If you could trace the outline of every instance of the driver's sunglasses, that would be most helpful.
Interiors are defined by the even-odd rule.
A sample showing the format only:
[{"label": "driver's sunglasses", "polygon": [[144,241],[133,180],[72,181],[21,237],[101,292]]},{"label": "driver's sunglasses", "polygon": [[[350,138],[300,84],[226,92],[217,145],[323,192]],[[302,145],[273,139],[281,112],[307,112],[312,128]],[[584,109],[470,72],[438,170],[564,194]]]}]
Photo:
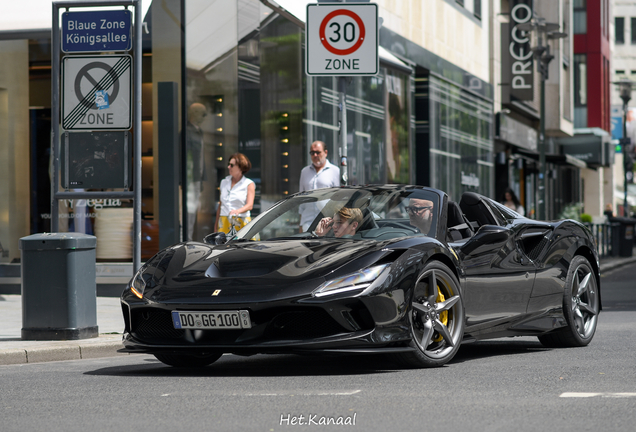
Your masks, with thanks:
[{"label": "driver's sunglasses", "polygon": [[309,154],[313,156],[318,155],[322,153],[322,151],[310,151]]},{"label": "driver's sunglasses", "polygon": [[408,206],[404,209],[409,213],[413,213],[411,214],[419,213],[423,211],[428,210],[430,211],[433,207],[434,206],[425,206],[421,207],[413,206]]}]

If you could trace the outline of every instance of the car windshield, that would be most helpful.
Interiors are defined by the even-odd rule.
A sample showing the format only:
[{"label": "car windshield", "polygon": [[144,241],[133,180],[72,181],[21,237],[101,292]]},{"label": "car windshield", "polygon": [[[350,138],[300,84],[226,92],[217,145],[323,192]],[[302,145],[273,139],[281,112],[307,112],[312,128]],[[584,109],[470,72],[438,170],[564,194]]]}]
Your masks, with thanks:
[{"label": "car windshield", "polygon": [[316,238],[320,237],[379,241],[401,237],[423,235],[434,237],[437,229],[440,195],[432,190],[401,187],[361,187],[321,189],[299,193],[281,201],[257,217],[237,233],[232,240],[259,240]]}]

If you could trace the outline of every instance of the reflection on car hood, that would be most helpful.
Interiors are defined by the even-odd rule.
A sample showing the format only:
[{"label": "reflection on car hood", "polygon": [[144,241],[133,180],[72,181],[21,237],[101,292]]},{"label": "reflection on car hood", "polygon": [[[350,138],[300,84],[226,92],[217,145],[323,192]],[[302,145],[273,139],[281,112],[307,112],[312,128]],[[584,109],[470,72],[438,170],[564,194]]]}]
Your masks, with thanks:
[{"label": "reflection on car hood", "polygon": [[378,242],[327,240],[294,240],[240,243],[212,246],[199,243],[185,243],[173,247],[170,260],[165,269],[158,282],[163,285],[203,283],[207,284],[216,280],[241,279],[241,283],[254,284],[273,284],[283,280],[287,283],[309,279],[321,278],[341,266],[371,251],[379,250]]}]

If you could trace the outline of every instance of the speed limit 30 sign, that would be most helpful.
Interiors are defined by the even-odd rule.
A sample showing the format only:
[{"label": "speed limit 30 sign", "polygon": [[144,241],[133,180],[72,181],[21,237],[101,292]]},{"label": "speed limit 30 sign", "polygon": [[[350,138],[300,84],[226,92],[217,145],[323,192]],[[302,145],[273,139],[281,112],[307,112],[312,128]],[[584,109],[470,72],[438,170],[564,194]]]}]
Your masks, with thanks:
[{"label": "speed limit 30 sign", "polygon": [[378,73],[378,12],[377,5],[372,3],[334,3],[328,4],[307,4],[306,41],[306,74],[311,75],[374,75]]}]

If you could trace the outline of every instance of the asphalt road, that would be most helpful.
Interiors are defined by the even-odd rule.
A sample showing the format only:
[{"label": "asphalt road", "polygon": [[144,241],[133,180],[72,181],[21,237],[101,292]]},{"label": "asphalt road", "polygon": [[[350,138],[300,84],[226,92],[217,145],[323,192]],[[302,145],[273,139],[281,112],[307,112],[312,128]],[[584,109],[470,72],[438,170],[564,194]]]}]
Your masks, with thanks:
[{"label": "asphalt road", "polygon": [[[624,268],[605,275],[602,282],[604,306],[596,336],[589,347],[574,349],[545,349],[533,338],[502,339],[464,345],[451,363],[440,369],[402,370],[381,356],[339,356],[329,357],[257,356],[245,358],[227,355],[210,367],[197,370],[185,370],[166,367],[150,356],[126,356],[101,359],[0,366],[0,431],[46,430],[51,431],[243,431],[332,430],[388,431],[401,430],[438,431],[575,431],[600,430],[604,432],[633,430],[636,419],[636,290],[631,269]],[[343,425],[321,425],[330,419]]]}]

